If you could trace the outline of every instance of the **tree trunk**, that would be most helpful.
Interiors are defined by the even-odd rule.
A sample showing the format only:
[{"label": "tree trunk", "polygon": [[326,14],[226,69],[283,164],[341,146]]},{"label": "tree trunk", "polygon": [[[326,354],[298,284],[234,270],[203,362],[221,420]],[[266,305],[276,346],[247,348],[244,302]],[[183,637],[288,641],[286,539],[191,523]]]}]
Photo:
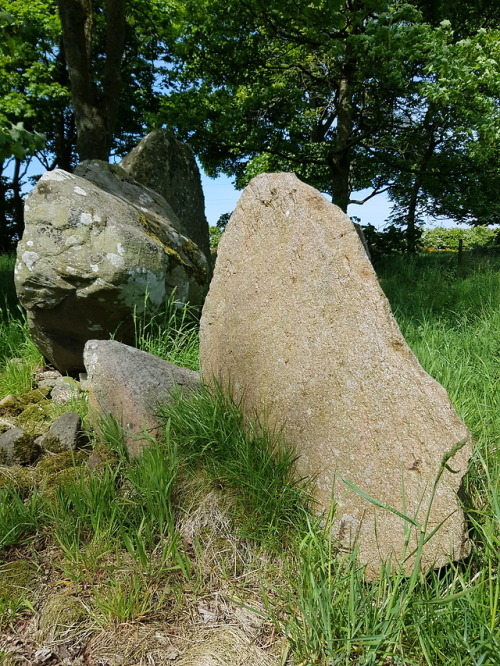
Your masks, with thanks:
[{"label": "tree trunk", "polygon": [[106,0],[106,38],[104,74],[100,89],[93,77],[92,68],[92,37],[93,15],[92,0],[58,0],[59,13],[61,21],[65,59],[68,66],[71,88],[72,100],[77,130],[77,151],[81,160],[97,158],[107,160],[111,149],[121,86],[120,66],[124,47],[125,17],[125,0]]},{"label": "tree trunk", "polygon": [[424,119],[424,126],[427,138],[426,146],[421,158],[411,189],[406,220],[406,244],[408,254],[412,255],[416,254],[420,234],[417,223],[417,212],[418,198],[422,184],[423,179],[436,147],[436,140],[432,118],[433,109],[429,106]]},{"label": "tree trunk", "polygon": [[[63,108],[59,107],[54,120],[54,137],[55,167],[68,171],[72,171],[74,165],[73,154],[76,137],[76,131],[75,120],[73,111],[68,112],[67,108]],[[66,64],[63,44],[61,43],[56,63],[55,78],[60,85],[71,90],[71,84],[68,71]]]},{"label": "tree trunk", "polygon": [[12,191],[12,214],[13,226],[12,230],[16,241],[20,240],[24,231],[24,204],[22,194],[22,186],[20,173],[21,165],[21,160],[16,158],[15,161],[11,187]]},{"label": "tree trunk", "polygon": [[4,163],[2,160],[0,163],[0,254],[5,254],[11,249],[10,234],[8,228],[7,211],[6,202],[7,190],[6,179],[3,177]]},{"label": "tree trunk", "polygon": [[353,124],[352,95],[352,82],[355,69],[355,63],[350,57],[349,51],[347,50],[342,68],[342,72],[337,91],[337,121],[335,141],[328,158],[332,181],[332,202],[346,212],[349,203],[351,191],[351,172],[352,152],[351,148]]}]

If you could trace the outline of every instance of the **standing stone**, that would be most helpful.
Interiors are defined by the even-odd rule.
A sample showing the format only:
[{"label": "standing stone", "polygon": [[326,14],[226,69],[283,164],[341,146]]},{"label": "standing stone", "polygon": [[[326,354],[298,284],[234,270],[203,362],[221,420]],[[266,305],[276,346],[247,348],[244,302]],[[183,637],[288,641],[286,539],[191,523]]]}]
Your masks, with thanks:
[{"label": "standing stone", "polygon": [[332,532],[341,544],[357,548],[359,560],[367,565],[367,576],[377,577],[382,561],[411,572],[416,557],[406,559],[417,545],[418,530],[392,512],[368,501],[342,481],[339,475],[371,497],[423,524],[433,487],[443,456],[461,441],[463,447],[451,457],[437,487],[428,522],[427,533],[443,523],[425,547],[420,568],[438,567],[469,553],[463,513],[456,496],[471,453],[471,435],[454,410],[444,389],[423,370],[402,336],[351,219],[318,192],[291,174],[264,174],[252,180],[243,193],[220,244],[215,272],[203,311],[200,334],[202,375],[205,382],[216,380],[229,388],[248,416],[258,415],[272,429],[282,429],[284,440],[296,450],[298,476],[313,477],[318,510],[328,511],[333,493],[336,509]]},{"label": "standing stone", "polygon": [[205,205],[199,170],[191,148],[186,144],[176,139],[172,133],[161,128],[150,133],[121,161],[120,166],[136,181],[160,194],[172,207],[183,225],[182,233],[194,241],[209,260],[210,257],[209,231],[205,213]]}]

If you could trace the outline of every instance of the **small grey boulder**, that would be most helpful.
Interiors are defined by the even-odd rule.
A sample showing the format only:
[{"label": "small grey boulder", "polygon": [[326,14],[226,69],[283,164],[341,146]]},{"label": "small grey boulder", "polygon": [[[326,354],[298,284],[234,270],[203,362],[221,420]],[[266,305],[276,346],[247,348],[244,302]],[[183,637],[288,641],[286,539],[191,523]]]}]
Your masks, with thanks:
[{"label": "small grey boulder", "polygon": [[138,456],[150,437],[160,438],[162,433],[161,423],[157,416],[158,406],[167,402],[172,391],[178,388],[190,391],[196,390],[199,386],[199,376],[197,372],[180,367],[147,353],[115,341],[89,340],[85,346],[84,353],[84,361],[88,376],[90,408],[104,416],[111,415],[123,426],[127,451],[130,456]]},{"label": "small grey boulder", "polygon": [[74,412],[66,412],[56,419],[49,429],[48,433],[42,437],[40,444],[42,448],[53,453],[58,453],[67,450],[74,450],[82,446],[86,443],[86,438],[82,430],[82,425],[80,416]]},{"label": "small grey boulder", "polygon": [[0,464],[15,465],[27,465],[36,461],[41,452],[40,446],[34,442],[33,437],[20,428],[15,427],[0,435]]}]

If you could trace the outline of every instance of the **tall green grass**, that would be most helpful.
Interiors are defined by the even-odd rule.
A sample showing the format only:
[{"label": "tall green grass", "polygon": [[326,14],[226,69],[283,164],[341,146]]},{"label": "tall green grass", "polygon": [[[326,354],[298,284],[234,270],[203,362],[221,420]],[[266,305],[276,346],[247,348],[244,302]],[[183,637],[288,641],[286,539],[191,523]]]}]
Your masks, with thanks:
[{"label": "tall green grass", "polygon": [[13,256],[0,255],[0,398],[10,393],[22,393],[32,388],[32,372],[34,367],[42,362],[42,357],[29,337],[26,316],[18,303],[15,291],[13,275],[15,259]]},{"label": "tall green grass", "polygon": [[199,370],[198,342],[199,308],[195,308],[176,300],[175,292],[167,297],[160,311],[152,311],[148,305],[147,296],[143,312],[134,316],[135,334],[135,347],[175,364],[194,370]]},{"label": "tall green grass", "polygon": [[257,422],[245,423],[241,409],[218,388],[205,387],[194,396],[178,393],[170,404],[163,406],[163,417],[168,420],[185,464],[192,470],[203,470],[212,481],[227,489],[236,490],[244,536],[264,542],[269,546],[281,545],[304,524],[305,508],[308,502],[307,485],[304,481],[298,482],[294,476],[294,453],[286,446],[277,433],[271,434]]}]

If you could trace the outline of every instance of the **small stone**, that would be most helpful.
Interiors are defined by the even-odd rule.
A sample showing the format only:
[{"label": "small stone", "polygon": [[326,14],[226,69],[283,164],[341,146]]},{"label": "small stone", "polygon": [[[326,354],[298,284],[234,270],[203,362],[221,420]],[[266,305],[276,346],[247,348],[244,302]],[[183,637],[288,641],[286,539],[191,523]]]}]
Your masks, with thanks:
[{"label": "small stone", "polygon": [[160,437],[163,431],[156,413],[158,405],[169,400],[170,393],[177,388],[190,391],[195,390],[199,387],[199,375],[194,371],[176,366],[155,356],[113,340],[89,340],[85,346],[84,353],[84,361],[89,377],[89,407],[104,416],[113,415],[117,422],[123,425],[126,446],[130,456],[138,455],[148,442],[145,432],[151,437]]},{"label": "small stone", "polygon": [[40,447],[35,444],[32,436],[28,435],[25,431],[20,428],[14,428],[0,435],[0,464],[14,465],[16,464],[25,465],[32,464],[39,456],[41,452]]},{"label": "small stone", "polygon": [[51,397],[54,402],[58,404],[64,404],[68,402],[73,398],[77,398],[80,392],[79,382],[70,377],[59,377],[56,381],[51,392]]},{"label": "small stone", "polygon": [[58,453],[65,450],[73,450],[80,447],[87,441],[82,431],[82,425],[80,416],[74,412],[67,412],[63,414],[51,425],[47,434],[43,436],[41,443],[42,448],[53,453]]},{"label": "small stone", "polygon": [[61,373],[56,370],[41,370],[35,374],[35,380],[38,384],[42,381],[55,380],[61,377]]},{"label": "small stone", "polygon": [[48,387],[51,389],[56,385],[57,381],[57,379],[44,379],[39,381],[38,382],[38,386],[41,387]]}]

